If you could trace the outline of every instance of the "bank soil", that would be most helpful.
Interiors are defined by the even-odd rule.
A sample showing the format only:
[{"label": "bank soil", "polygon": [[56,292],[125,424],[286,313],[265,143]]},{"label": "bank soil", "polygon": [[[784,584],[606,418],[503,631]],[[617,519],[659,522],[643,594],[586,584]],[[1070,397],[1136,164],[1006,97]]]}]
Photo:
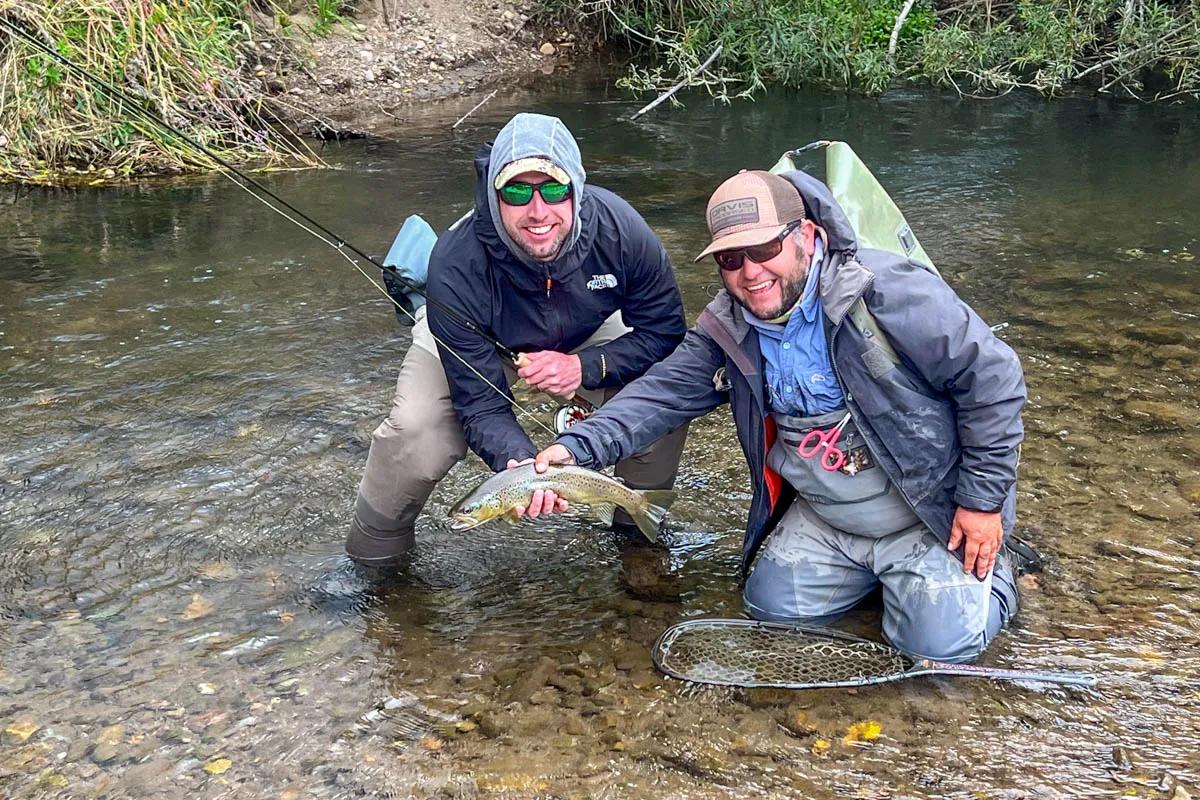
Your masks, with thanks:
[{"label": "bank soil", "polygon": [[574,35],[565,30],[544,27],[531,21],[532,5],[518,0],[362,0],[356,15],[319,35],[312,33],[312,19],[292,17],[302,35],[291,39],[297,58],[283,82],[275,86],[280,115],[299,131],[325,137],[384,135],[401,123],[414,104],[456,96],[503,83],[520,85],[565,67],[578,48]]}]

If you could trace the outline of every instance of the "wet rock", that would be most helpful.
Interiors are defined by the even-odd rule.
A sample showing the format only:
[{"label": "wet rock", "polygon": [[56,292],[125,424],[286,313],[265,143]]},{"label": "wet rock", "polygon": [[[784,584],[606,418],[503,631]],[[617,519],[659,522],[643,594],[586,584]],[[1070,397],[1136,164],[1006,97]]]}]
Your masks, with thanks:
[{"label": "wet rock", "polygon": [[576,675],[568,674],[554,673],[548,677],[548,684],[569,694],[582,694],[584,687],[584,683],[582,679]]},{"label": "wet rock", "polygon": [[630,680],[635,689],[644,690],[653,689],[659,685],[661,679],[659,673],[651,669],[640,669],[630,673]]},{"label": "wet rock", "polygon": [[1200,506],[1200,481],[1186,481],[1179,485],[1178,489],[1181,496],[1188,502],[1196,506]]},{"label": "wet rock", "polygon": [[612,664],[606,663],[600,665],[592,672],[584,676],[583,681],[583,693],[588,696],[592,696],[604,688],[612,684],[616,678],[617,672],[617,668]]},{"label": "wet rock", "polygon": [[534,692],[529,696],[528,701],[531,705],[557,705],[559,696],[558,691],[549,687],[545,687]]},{"label": "wet rock", "polygon": [[552,56],[557,53],[557,49],[553,43],[545,42],[540,46],[539,51],[543,56]]},{"label": "wet rock", "polygon": [[642,668],[649,664],[649,656],[646,650],[630,643],[615,655],[614,662],[616,670],[627,672]]},{"label": "wet rock", "polygon": [[1132,768],[1135,762],[1135,758],[1132,752],[1127,748],[1121,745],[1117,745],[1112,748],[1111,755],[1112,764],[1116,767],[1123,770],[1128,770]]},{"label": "wet rock", "polygon": [[41,726],[31,717],[21,717],[8,725],[4,730],[3,735],[3,740],[5,744],[17,744],[22,743],[29,739]]},{"label": "wet rock", "polygon": [[97,764],[105,765],[116,761],[120,755],[117,746],[106,743],[100,743],[91,751],[91,760]]},{"label": "wet rock", "polygon": [[1184,361],[1190,361],[1194,359],[1195,355],[1195,351],[1188,347],[1183,345],[1164,345],[1153,349],[1152,356],[1160,361],[1169,361],[1173,360]]},{"label": "wet rock", "polygon": [[491,739],[497,738],[507,733],[511,728],[512,723],[510,719],[503,715],[496,712],[487,712],[479,715],[477,721],[479,733],[485,737]]},{"label": "wet rock", "polygon": [[1126,508],[1138,515],[1156,521],[1175,521],[1192,515],[1193,510],[1190,504],[1181,498],[1169,496],[1146,496],[1124,502]]},{"label": "wet rock", "polygon": [[65,761],[69,763],[73,763],[81,760],[87,756],[93,746],[93,742],[84,738],[78,738],[71,741],[66,752]]},{"label": "wet rock", "polygon": [[545,686],[549,678],[556,670],[556,663],[548,657],[542,657],[534,667],[513,683],[507,695],[509,701],[528,703],[535,692]]},{"label": "wet rock", "polygon": [[789,704],[794,698],[794,693],[789,690],[757,687],[743,690],[744,700],[749,707],[756,709],[769,708]]},{"label": "wet rock", "polygon": [[1182,405],[1170,402],[1143,400],[1132,400],[1125,403],[1123,407],[1125,414],[1135,420],[1144,421],[1152,425],[1166,427],[1188,427],[1195,424],[1196,420],[1195,415]]},{"label": "wet rock", "polygon": [[587,735],[590,731],[589,727],[581,717],[570,715],[566,719],[563,725],[563,731],[567,734],[573,736],[580,736]]},{"label": "wet rock", "polygon": [[135,796],[154,796],[166,775],[171,771],[173,764],[169,759],[161,758],[130,767],[124,774],[122,779],[125,789]]}]

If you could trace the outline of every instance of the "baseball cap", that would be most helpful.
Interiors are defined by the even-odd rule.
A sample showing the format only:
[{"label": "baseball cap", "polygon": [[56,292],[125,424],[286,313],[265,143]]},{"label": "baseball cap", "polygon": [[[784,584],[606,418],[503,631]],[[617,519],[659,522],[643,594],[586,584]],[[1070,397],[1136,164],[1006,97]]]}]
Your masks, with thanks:
[{"label": "baseball cap", "polygon": [[542,156],[535,156],[517,159],[504,166],[498,174],[494,182],[494,189],[498,190],[508,183],[515,176],[528,172],[537,172],[545,175],[560,183],[567,184],[571,182],[568,173],[549,158]]},{"label": "baseball cap", "polygon": [[784,178],[764,170],[741,171],[721,184],[709,199],[706,215],[712,242],[696,257],[696,261],[716,251],[743,248],[765,243],[779,236],[789,224],[805,218],[804,204],[796,188]]}]

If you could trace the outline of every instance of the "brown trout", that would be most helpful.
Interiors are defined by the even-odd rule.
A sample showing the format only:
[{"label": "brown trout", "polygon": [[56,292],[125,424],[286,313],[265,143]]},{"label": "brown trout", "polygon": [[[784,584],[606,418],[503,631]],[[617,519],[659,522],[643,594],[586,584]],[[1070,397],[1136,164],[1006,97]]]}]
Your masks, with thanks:
[{"label": "brown trout", "polygon": [[611,522],[613,508],[619,506],[628,513],[642,533],[651,541],[657,541],[659,526],[675,494],[669,490],[635,490],[602,473],[575,466],[550,466],[545,473],[538,474],[532,463],[497,473],[483,482],[452,507],[448,513],[453,531],[467,530],[504,515],[516,521],[516,507],[528,505],[535,489],[551,490],[572,504],[586,504],[598,512],[604,522]]}]

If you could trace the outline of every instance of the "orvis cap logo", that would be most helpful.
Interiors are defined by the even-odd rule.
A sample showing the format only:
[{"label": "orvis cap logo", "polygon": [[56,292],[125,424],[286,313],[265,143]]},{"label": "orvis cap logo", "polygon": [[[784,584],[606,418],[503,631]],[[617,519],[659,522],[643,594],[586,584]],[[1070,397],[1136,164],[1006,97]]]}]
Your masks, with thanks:
[{"label": "orvis cap logo", "polygon": [[618,284],[616,276],[612,274],[602,274],[598,275],[593,275],[587,285],[588,289],[594,291],[606,289],[616,288]]},{"label": "orvis cap logo", "polygon": [[760,221],[757,199],[752,197],[732,200],[724,202],[712,208],[709,214],[709,229],[714,234],[726,228],[747,223],[756,223]]}]

